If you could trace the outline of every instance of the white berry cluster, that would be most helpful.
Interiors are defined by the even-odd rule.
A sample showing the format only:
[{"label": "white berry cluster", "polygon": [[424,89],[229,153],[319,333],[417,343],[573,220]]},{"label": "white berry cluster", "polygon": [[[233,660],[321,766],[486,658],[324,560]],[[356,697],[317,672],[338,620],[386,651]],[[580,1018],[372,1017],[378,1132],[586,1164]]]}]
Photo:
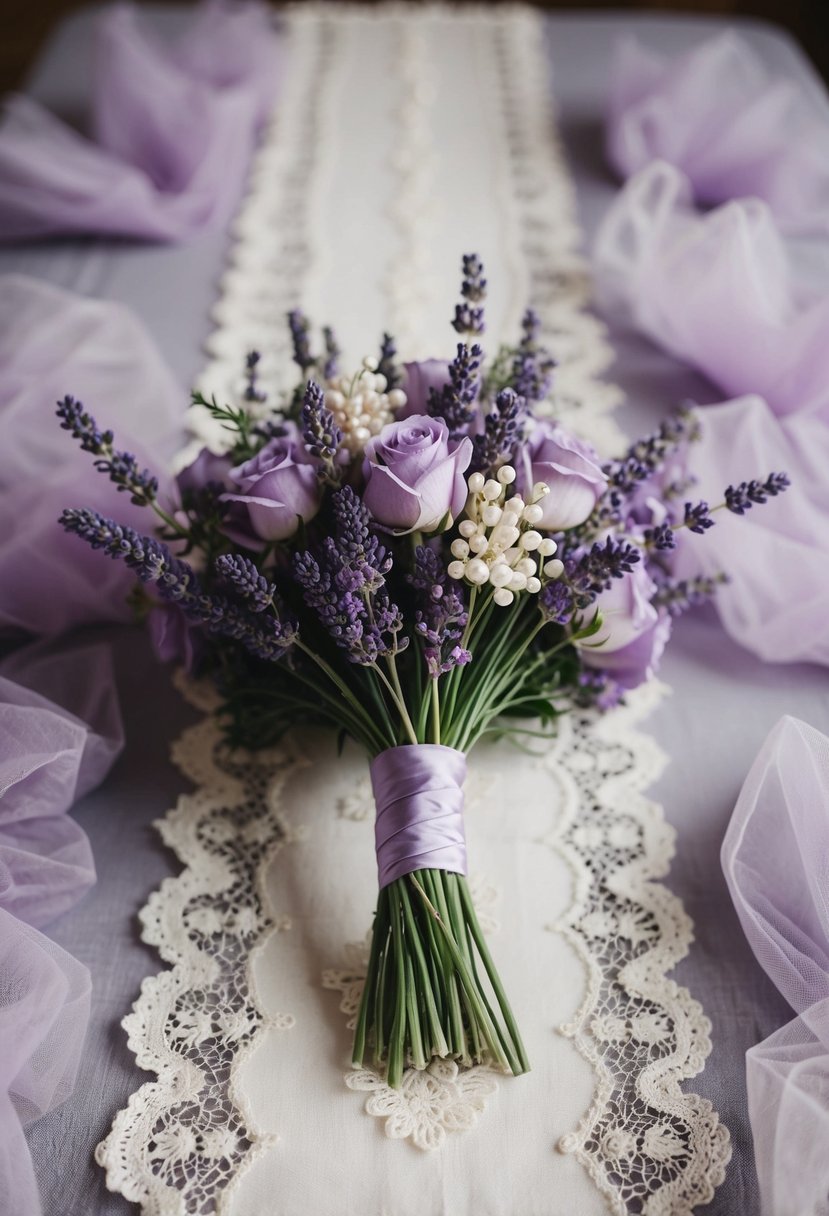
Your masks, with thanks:
[{"label": "white berry cluster", "polygon": [[490,585],[494,588],[493,602],[506,608],[520,592],[538,593],[542,586],[541,574],[548,579],[558,578],[564,570],[562,561],[553,558],[557,545],[551,538],[542,536],[535,527],[544,514],[538,503],[550,490],[543,482],[533,485],[529,504],[517,493],[507,498],[507,487],[515,481],[515,469],[506,464],[497,471],[497,478],[486,479],[479,471],[468,478],[469,496],[466,508],[466,517],[459,525],[460,536],[450,546],[454,560],[448,564],[448,575],[455,580],[464,579],[476,586]]},{"label": "white berry cluster", "polygon": [[359,454],[370,439],[395,417],[396,412],[406,404],[406,393],[399,389],[387,391],[387,378],[377,371],[378,361],[371,357],[363,359],[362,369],[353,377],[337,376],[327,382],[324,390],[325,404],[332,414],[343,435],[343,446],[353,455]]}]

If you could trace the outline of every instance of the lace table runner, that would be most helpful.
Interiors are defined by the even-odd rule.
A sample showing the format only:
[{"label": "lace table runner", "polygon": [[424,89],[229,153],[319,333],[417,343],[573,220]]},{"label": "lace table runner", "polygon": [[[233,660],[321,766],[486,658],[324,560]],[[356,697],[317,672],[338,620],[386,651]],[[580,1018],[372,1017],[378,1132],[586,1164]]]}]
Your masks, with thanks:
[{"label": "lace table runner", "polygon": [[[666,872],[673,844],[659,807],[644,797],[663,760],[638,723],[662,695],[652,686],[606,717],[566,721],[552,746],[528,756],[505,743],[472,754],[468,792],[469,841],[477,899],[531,1052],[534,1072],[517,1080],[445,1064],[408,1077],[397,1094],[369,1071],[348,1069],[351,1018],[357,1005],[375,892],[366,765],[355,753],[335,762],[326,740],[294,739],[268,755],[220,757],[210,692],[187,687],[206,717],[173,746],[177,762],[197,787],[158,826],[186,868],[153,896],[141,916],[144,937],[171,967],[149,980],[124,1024],[139,1065],[158,1076],[135,1093],[97,1152],[110,1186],[152,1213],[251,1216],[361,1212],[483,1214],[689,1213],[712,1197],[730,1155],[728,1135],[708,1103],[679,1086],[701,1070],[711,1045],[701,1006],[665,976],[688,949],[692,928],[679,903],[656,879]],[[265,385],[276,393],[289,382],[283,317],[295,304],[337,327],[348,360],[355,363],[391,328],[406,356],[444,355],[460,252],[476,249],[485,260],[493,301],[486,340],[492,348],[515,329],[524,304],[534,305],[559,362],[554,410],[607,452],[621,441],[610,414],[619,394],[597,378],[612,356],[601,326],[586,310],[589,295],[572,190],[550,111],[541,17],[523,9],[302,7],[288,17],[288,68],[277,110],[257,158],[218,305],[202,387],[222,397],[237,391],[245,351],[262,349]],[[223,439],[198,409],[189,415],[196,445]]]}]

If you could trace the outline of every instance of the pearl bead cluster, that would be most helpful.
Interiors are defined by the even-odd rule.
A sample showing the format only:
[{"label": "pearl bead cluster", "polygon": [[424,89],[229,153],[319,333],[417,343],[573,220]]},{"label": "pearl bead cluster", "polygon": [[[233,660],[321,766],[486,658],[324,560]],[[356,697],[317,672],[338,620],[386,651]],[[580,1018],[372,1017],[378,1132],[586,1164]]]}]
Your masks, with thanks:
[{"label": "pearl bead cluster", "polygon": [[497,471],[497,478],[486,479],[479,471],[468,478],[469,495],[465,517],[457,527],[460,535],[450,546],[453,559],[448,566],[448,575],[455,580],[463,579],[475,586],[492,585],[494,604],[507,607],[520,592],[538,593],[542,588],[541,572],[546,579],[559,578],[564,569],[562,561],[553,558],[557,545],[551,538],[543,536],[535,529],[543,514],[539,502],[550,490],[543,482],[533,485],[529,504],[517,493],[507,498],[507,487],[515,481],[515,469],[505,464]]},{"label": "pearl bead cluster", "polygon": [[353,455],[360,454],[369,439],[378,434],[385,425],[394,420],[395,415],[406,403],[406,393],[399,389],[387,391],[387,378],[377,371],[378,361],[367,356],[362,362],[362,370],[353,377],[337,376],[327,382],[324,392],[325,402],[343,436],[343,446]]}]

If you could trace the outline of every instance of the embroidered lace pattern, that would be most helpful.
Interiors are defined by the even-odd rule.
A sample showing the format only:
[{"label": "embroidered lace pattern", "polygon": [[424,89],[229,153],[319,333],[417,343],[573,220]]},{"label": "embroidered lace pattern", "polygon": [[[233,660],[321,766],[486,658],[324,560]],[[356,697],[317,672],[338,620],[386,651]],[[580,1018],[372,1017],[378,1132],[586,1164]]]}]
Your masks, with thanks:
[{"label": "embroidered lace pattern", "polygon": [[[664,760],[638,722],[659,700],[660,689],[650,685],[610,715],[563,720],[559,737],[536,761],[559,785],[562,809],[555,847],[575,876],[573,904],[557,928],[580,954],[588,979],[582,1008],[564,1029],[595,1072],[596,1088],[589,1111],[558,1147],[580,1159],[614,1213],[683,1216],[713,1196],[730,1156],[728,1133],[709,1104],[680,1085],[700,1071],[710,1050],[709,1025],[699,1004],[666,975],[689,948],[693,930],[678,901],[656,880],[666,872],[674,844],[660,807],[643,796]],[[290,1030],[293,1012],[266,1013],[256,991],[253,963],[271,935],[292,930],[268,905],[263,878],[275,854],[297,838],[280,805],[285,784],[305,760],[290,744],[253,757],[222,753],[210,693],[187,684],[186,693],[205,715],[173,745],[174,759],[195,786],[157,826],[186,869],[152,896],[141,917],[143,939],[156,946],[169,969],[147,979],[124,1026],[139,1065],[156,1076],[134,1093],[96,1153],[110,1185],[152,1216],[229,1213],[240,1178],[272,1142],[249,1118],[238,1085],[240,1070],[265,1031]],[[611,355],[602,326],[588,313],[589,285],[581,256],[573,190],[550,114],[541,18],[528,9],[389,8],[371,18],[394,23],[397,46],[408,47],[424,75],[401,74],[399,86],[410,112],[402,127],[399,175],[414,174],[413,189],[428,192],[430,168],[409,156],[423,143],[427,110],[435,104],[428,37],[445,22],[469,22],[488,60],[501,124],[494,134],[513,194],[501,198],[508,260],[559,359],[555,411],[606,450],[619,441],[610,413],[619,394],[597,379]],[[246,349],[274,352],[262,378],[276,377],[278,326],[315,258],[308,218],[332,110],[331,76],[338,32],[366,16],[353,8],[304,5],[289,17],[292,65],[252,174],[215,320],[202,388],[229,396],[236,389]],[[431,1150],[483,1118],[499,1083],[492,1072],[439,1062],[394,1093],[370,1070],[355,1070],[347,1080],[389,1135]],[[346,1021],[357,1009],[365,951],[351,947],[324,982],[340,992]],[[406,250],[426,250],[429,212],[400,206],[392,217]],[[366,815],[367,781],[361,777],[330,813],[358,821]],[[190,417],[197,446],[221,440],[203,412]],[[417,318],[405,319],[409,296],[398,291],[392,305],[402,332],[417,332]],[[478,901],[486,905],[485,880],[479,880]]]}]

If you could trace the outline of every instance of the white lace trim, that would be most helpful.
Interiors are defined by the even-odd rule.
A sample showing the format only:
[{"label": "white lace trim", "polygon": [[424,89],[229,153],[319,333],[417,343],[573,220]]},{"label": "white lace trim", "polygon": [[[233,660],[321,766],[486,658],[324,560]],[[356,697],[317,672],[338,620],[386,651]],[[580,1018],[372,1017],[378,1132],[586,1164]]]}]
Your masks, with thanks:
[{"label": "white lace trim", "polygon": [[[567,810],[554,846],[570,862],[577,883],[573,908],[559,926],[583,958],[589,977],[587,998],[566,1030],[595,1071],[598,1086],[588,1114],[559,1146],[581,1160],[615,1213],[681,1216],[710,1199],[730,1156],[728,1134],[707,1102],[679,1087],[700,1070],[710,1050],[708,1022],[697,1002],[665,976],[693,939],[689,921],[675,897],[653,880],[666,871],[674,845],[660,808],[642,795],[662,767],[662,756],[636,724],[660,696],[653,685],[631,698],[631,705],[595,722],[589,715],[564,722],[559,740],[542,760],[561,783]],[[267,1017],[255,991],[252,962],[271,933],[291,927],[266,905],[263,880],[268,863],[294,836],[279,814],[279,791],[303,758],[289,746],[248,758],[221,754],[216,724],[210,715],[177,741],[173,756],[197,787],[158,826],[186,869],[163,884],[142,913],[142,936],[157,947],[170,969],[148,979],[124,1025],[139,1065],[158,1075],[134,1094],[95,1155],[107,1172],[107,1184],[154,1216],[229,1212],[240,1178],[272,1141],[256,1124],[235,1079],[265,1028],[291,1026],[291,1010]],[[618,390],[596,379],[613,358],[603,326],[587,312],[590,285],[581,255],[574,192],[551,117],[541,17],[520,7],[452,10],[424,6],[370,12],[371,22],[394,22],[401,49],[418,69],[399,73],[403,127],[398,178],[418,198],[434,186],[435,165],[412,158],[423,142],[431,105],[429,30],[442,22],[466,22],[489,66],[494,139],[509,163],[498,178],[513,185],[493,201],[502,210],[505,256],[559,360],[554,409],[606,452],[621,441],[609,412],[619,400]],[[290,64],[277,111],[257,157],[218,302],[202,389],[230,399],[237,393],[244,355],[252,346],[262,350],[265,384],[276,384],[289,352],[280,319],[299,300],[318,256],[311,219],[331,138],[337,33],[366,14],[347,5],[328,7],[310,4],[290,16]],[[369,1112],[385,1119],[386,1131],[435,1148],[447,1131],[468,1126],[479,1117],[494,1080],[484,1069],[458,1074],[440,1065],[420,1077],[442,1114],[428,1126],[414,1126],[404,1092],[391,1099],[372,1075],[354,1074],[353,1086],[369,1091]],[[400,206],[392,217],[402,252],[428,261],[430,209]],[[388,291],[399,332],[418,333],[417,296]],[[204,443],[221,444],[223,437],[202,411],[189,415],[195,439],[182,464]],[[339,809],[346,817],[360,817],[361,794],[356,788]],[[188,695],[210,714],[211,695],[190,687]]]}]

